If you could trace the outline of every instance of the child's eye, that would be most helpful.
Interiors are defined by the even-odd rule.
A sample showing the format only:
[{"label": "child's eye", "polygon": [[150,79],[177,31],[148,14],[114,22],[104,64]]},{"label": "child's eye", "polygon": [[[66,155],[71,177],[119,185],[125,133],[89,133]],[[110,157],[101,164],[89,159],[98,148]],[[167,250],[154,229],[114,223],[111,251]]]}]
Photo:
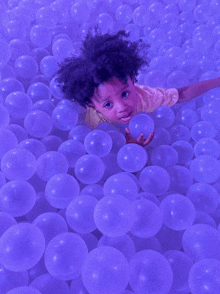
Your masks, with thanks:
[{"label": "child's eye", "polygon": [[[125,91],[122,93],[122,97],[124,93],[125,93],[129,94],[130,92],[129,91]],[[104,107],[107,108],[105,107],[111,103],[112,102],[109,102],[105,104]],[[111,107],[106,107],[109,108]]]}]

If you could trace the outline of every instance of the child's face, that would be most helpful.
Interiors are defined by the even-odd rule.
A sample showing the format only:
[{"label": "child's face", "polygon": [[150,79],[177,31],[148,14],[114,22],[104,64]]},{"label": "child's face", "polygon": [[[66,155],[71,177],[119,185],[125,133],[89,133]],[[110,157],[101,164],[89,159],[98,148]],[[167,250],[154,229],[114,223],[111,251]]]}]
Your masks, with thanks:
[{"label": "child's face", "polygon": [[[95,89],[94,96],[91,98],[92,104],[88,104],[88,106],[93,108],[99,113],[103,114],[105,118],[112,121],[124,124],[128,124],[130,120],[136,113],[138,102],[138,97],[134,85],[134,78],[132,81],[129,76],[128,79],[127,86],[114,77],[112,77],[109,81],[102,84],[97,88]],[[129,118],[124,120],[121,118],[128,116],[129,114]]]}]

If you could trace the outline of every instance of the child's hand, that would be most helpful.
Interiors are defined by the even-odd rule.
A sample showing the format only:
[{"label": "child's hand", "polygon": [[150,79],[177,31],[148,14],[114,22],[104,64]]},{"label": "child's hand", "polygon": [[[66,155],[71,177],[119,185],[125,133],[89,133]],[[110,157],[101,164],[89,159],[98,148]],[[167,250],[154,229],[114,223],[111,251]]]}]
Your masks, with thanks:
[{"label": "child's hand", "polygon": [[155,132],[155,131],[152,132],[147,139],[143,139],[144,135],[143,132],[139,137],[138,139],[135,139],[131,136],[130,131],[127,127],[125,130],[126,130],[125,136],[126,140],[126,144],[133,143],[135,143],[144,147],[145,146],[149,144],[152,140],[154,136]]}]

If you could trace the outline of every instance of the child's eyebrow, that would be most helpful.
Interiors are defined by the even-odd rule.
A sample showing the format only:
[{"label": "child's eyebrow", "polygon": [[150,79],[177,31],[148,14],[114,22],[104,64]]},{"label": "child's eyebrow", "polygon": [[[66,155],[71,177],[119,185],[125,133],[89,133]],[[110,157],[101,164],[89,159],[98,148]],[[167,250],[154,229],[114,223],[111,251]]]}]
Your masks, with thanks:
[{"label": "child's eyebrow", "polygon": [[[125,86],[117,92],[117,94],[124,90],[125,89],[129,87],[129,85],[127,85]],[[105,98],[100,101],[99,103],[101,103],[111,98],[110,96],[109,96]]]}]

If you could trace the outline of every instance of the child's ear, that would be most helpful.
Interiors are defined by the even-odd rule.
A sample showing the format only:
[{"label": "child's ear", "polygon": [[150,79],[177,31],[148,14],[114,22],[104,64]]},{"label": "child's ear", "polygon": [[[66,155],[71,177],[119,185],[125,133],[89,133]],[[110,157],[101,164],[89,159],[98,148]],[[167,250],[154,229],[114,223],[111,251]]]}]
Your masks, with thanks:
[{"label": "child's ear", "polygon": [[89,103],[88,106],[89,107],[93,108],[94,110],[95,108],[95,106],[91,103]]}]

